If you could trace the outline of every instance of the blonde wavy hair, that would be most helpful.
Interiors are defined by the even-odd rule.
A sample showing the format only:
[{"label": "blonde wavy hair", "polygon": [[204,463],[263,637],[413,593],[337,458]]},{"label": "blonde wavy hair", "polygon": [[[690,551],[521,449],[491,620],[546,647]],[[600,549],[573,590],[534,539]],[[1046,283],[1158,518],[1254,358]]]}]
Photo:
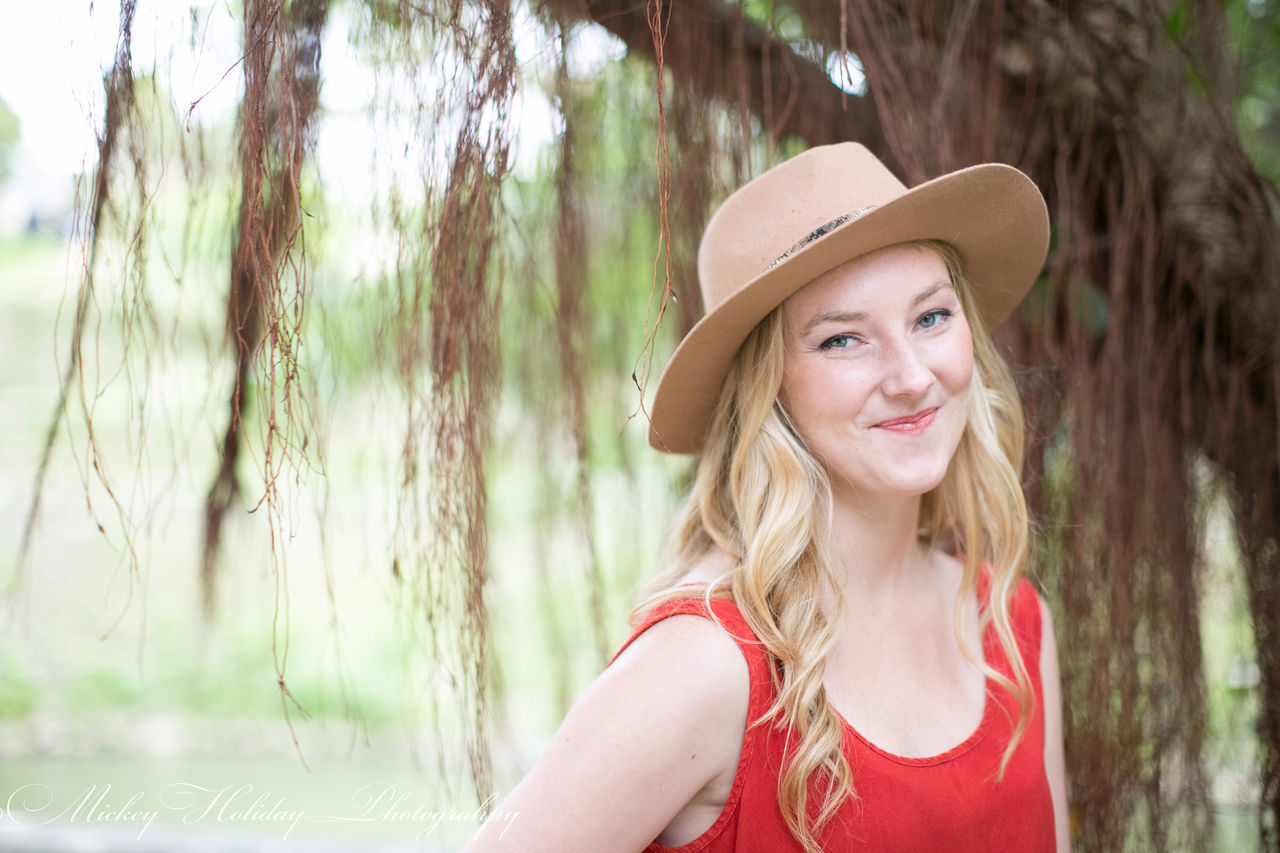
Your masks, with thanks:
[{"label": "blonde wavy hair", "polygon": [[[694,471],[691,493],[673,529],[666,568],[652,580],[631,618],[637,622],[657,603],[699,592],[706,597],[731,597],[769,656],[778,698],[758,724],[788,726],[797,743],[778,782],[778,803],[791,832],[808,853],[818,852],[817,832],[846,800],[857,797],[852,771],[842,751],[842,719],[828,703],[823,682],[826,655],[837,639],[837,614],[823,613],[821,591],[837,589],[823,545],[832,501],[828,476],[793,430],[779,400],[785,355],[781,306],[764,318],[743,343],[728,375]],[[1034,694],[1011,628],[1010,602],[1027,558],[1028,515],[1019,477],[1023,452],[1023,415],[1012,375],[982,323],[955,249],[938,241],[915,241],[942,256],[972,333],[974,361],[966,426],[942,484],[922,497],[919,528],[922,541],[938,546],[951,545],[964,554],[962,580],[955,605],[954,630],[964,655],[1015,696],[1020,712],[998,771],[1001,777],[1029,722]],[[968,646],[962,635],[962,614],[984,564],[989,567],[990,603],[981,612],[981,631],[991,625],[1012,667],[1013,680],[996,671]],[[717,547],[734,558],[735,567],[702,589],[675,586],[697,561]],[[810,779],[823,791],[814,822],[806,820]]]}]

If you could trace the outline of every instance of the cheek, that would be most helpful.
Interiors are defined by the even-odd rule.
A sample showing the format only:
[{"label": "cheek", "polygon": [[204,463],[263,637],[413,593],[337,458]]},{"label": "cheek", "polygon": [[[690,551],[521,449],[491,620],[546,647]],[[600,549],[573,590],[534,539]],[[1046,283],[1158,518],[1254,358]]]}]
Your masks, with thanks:
[{"label": "cheek", "polygon": [[957,329],[961,334],[954,335],[949,342],[948,351],[942,362],[943,366],[938,374],[946,389],[954,394],[967,393],[972,379],[974,368],[974,358],[971,333],[966,323],[962,330]]},{"label": "cheek", "polygon": [[848,371],[821,359],[801,355],[793,357],[789,355],[784,363],[782,381],[778,398],[792,425],[803,441],[808,443],[832,424],[848,420],[856,392],[850,388]]},{"label": "cheek", "polygon": [[815,379],[810,371],[803,370],[789,356],[784,364],[783,376],[778,395],[778,400],[791,425],[803,440],[810,429],[814,406],[813,402]]},{"label": "cheek", "polygon": [[795,374],[793,358],[789,354],[784,357],[783,374],[778,393],[778,401],[786,412],[790,413],[792,409],[791,401],[794,396],[794,390],[797,380]]}]

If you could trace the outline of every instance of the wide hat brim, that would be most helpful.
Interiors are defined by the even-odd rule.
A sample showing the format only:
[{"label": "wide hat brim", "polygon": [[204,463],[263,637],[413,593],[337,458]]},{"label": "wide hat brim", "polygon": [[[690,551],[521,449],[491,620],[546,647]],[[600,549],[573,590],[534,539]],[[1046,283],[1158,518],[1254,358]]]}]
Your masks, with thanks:
[{"label": "wide hat brim", "polygon": [[[739,347],[753,328],[771,311],[808,282],[858,256],[899,243],[928,239],[946,242],[957,250],[965,277],[970,282],[981,318],[990,330],[1005,320],[1034,282],[1046,259],[1050,227],[1044,199],[1033,182],[1016,168],[1001,164],[983,164],[953,172],[897,194],[786,255],[713,305],[678,346],[661,377],[650,411],[649,443],[655,448],[670,453],[696,453],[701,447],[726,376]],[[847,212],[857,212],[858,200],[851,197]],[[724,209],[707,225],[709,235]],[[700,256],[700,277],[704,277],[705,258]],[[850,146],[871,157],[861,146]],[[809,226],[819,228],[828,218]]]}]

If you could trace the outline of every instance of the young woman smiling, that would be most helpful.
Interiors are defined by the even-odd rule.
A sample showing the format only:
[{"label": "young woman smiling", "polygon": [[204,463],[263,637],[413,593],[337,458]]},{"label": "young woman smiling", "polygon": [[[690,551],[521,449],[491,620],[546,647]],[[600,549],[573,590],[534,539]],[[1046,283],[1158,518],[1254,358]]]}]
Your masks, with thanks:
[{"label": "young woman smiling", "polygon": [[1028,519],[1019,479],[1023,422],[1017,391],[989,335],[1028,290],[1044,261],[1049,227],[1042,197],[1026,176],[1002,164],[974,166],[907,190],[867,149],[852,143],[809,150],[734,192],[709,223],[699,251],[699,272],[707,314],[682,342],[664,373],[653,404],[650,443],[661,451],[697,454],[692,492],[674,531],[670,557],[634,614],[634,633],[607,670],[581,696],[547,751],[502,807],[516,822],[483,827],[468,850],[679,851],[988,850],[1063,850],[1069,848],[1056,650],[1048,610],[1023,575]]}]

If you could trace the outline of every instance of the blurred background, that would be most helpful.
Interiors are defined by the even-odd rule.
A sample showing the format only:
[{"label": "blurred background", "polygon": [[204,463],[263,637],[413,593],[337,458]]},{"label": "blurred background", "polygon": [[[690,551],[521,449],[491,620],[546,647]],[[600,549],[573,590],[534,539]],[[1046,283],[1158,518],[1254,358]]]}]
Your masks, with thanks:
[{"label": "blurred background", "polygon": [[733,187],[808,146],[852,138],[869,146],[909,184],[979,161],[1011,162],[1044,190],[1055,228],[1049,264],[1030,298],[997,338],[1014,364],[1028,412],[1027,488],[1036,518],[1030,573],[1053,606],[1062,650],[1073,833],[1078,850],[1270,850],[1280,845],[1280,230],[1280,4],[1264,0],[1062,3],[575,0],[254,0],[220,3],[60,1],[9,8],[0,40],[0,796],[0,850],[456,850],[536,757],[574,697],[623,641],[637,585],[656,567],[689,464],[648,449],[643,402],[670,350],[701,313],[694,258],[705,218]]}]

